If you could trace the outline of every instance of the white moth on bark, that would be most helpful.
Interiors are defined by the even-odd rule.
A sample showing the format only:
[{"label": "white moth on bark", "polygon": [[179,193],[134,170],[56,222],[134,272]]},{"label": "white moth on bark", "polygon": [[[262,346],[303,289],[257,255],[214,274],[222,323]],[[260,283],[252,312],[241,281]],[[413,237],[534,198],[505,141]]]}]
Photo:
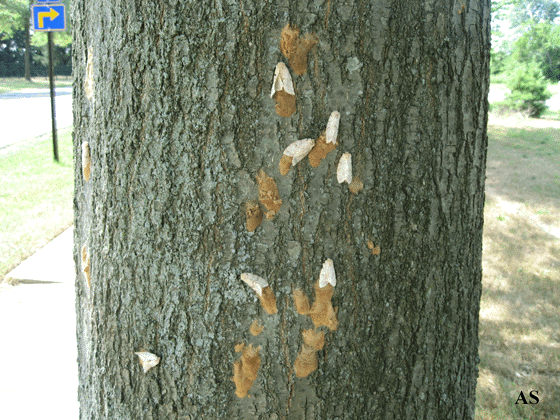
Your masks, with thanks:
[{"label": "white moth on bark", "polygon": [[327,259],[323,264],[320,274],[319,279],[319,287],[324,288],[327,284],[331,284],[334,288],[336,285],[336,277],[335,273],[334,266],[332,259]]},{"label": "white moth on bark", "polygon": [[153,367],[159,364],[160,360],[160,358],[154,354],[153,354],[149,352],[135,352],[135,353],[139,358],[143,368],[144,373],[145,373]]},{"label": "white moth on bark", "polygon": [[257,294],[257,295],[262,297],[262,289],[268,286],[267,281],[263,278],[254,274],[248,273],[242,273],[240,277],[242,281],[243,281],[253,289]]},{"label": "white moth on bark", "polygon": [[332,143],[336,143],[338,132],[340,117],[340,113],[337,111],[333,111],[330,116],[327,124],[326,133],[326,144]]},{"label": "white moth on bark", "polygon": [[291,95],[295,96],[295,93],[291,76],[287,67],[283,62],[279,62],[276,67],[275,72],[271,93],[270,97],[273,98],[276,92],[283,90],[287,93]]},{"label": "white moth on bark", "polygon": [[292,143],[287,147],[283,153],[284,155],[292,157],[292,166],[294,166],[306,156],[311,150],[315,144],[315,139],[304,139],[302,140],[298,140]]},{"label": "white moth on bark", "polygon": [[337,169],[337,179],[339,183],[347,182],[349,185],[352,181],[352,169],[351,154],[347,152],[341,156]]}]

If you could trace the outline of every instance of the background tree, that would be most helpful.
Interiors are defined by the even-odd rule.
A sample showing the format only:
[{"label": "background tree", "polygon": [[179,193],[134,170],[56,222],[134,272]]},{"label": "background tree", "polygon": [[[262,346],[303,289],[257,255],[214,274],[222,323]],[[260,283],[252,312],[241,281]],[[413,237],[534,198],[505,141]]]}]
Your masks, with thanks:
[{"label": "background tree", "polygon": [[31,0],[0,0],[0,30],[0,39],[11,38],[17,30],[24,30],[25,36],[24,62],[25,70],[24,77],[31,82],[31,65],[30,52],[31,48],[30,39],[30,8]]},{"label": "background tree", "polygon": [[545,111],[547,107],[545,103],[552,95],[547,88],[547,84],[540,67],[536,61],[532,61],[518,65],[516,69],[511,70],[506,86],[510,89],[510,93],[506,97],[506,104],[512,109],[526,111],[529,116],[537,118]]},{"label": "background tree", "polygon": [[[473,417],[476,381],[489,72],[490,3],[485,0],[458,8],[449,2],[367,1],[294,3],[281,1],[111,2],[77,0],[73,8],[74,71],[75,233],[75,261],[83,268],[76,281],[81,419],[226,419],[239,418],[296,419],[375,418],[464,419]],[[297,75],[291,62],[290,70],[295,86],[295,113],[289,117],[278,117],[270,93],[275,65],[289,62],[279,51],[281,32],[287,23],[301,28],[299,45],[318,40],[309,53],[305,75]],[[285,148],[294,140],[319,137],[334,109],[341,113],[338,146],[314,169],[305,158],[282,177],[278,166]],[[332,258],[337,278],[327,325],[315,328],[312,317],[297,314],[293,297],[295,290],[303,313],[303,294],[313,302],[321,266]],[[275,181],[282,202],[279,211],[249,233],[245,214],[257,215],[258,200],[279,205],[262,170]],[[266,278],[278,310],[264,310],[255,294],[239,277],[246,272]],[[336,179],[336,167],[342,152],[352,152],[353,175],[364,184],[356,195]],[[245,399],[231,379],[238,359],[238,370],[257,374]],[[317,369],[300,379],[295,361],[305,349],[308,362],[317,356]],[[145,350],[162,358],[157,366],[144,373],[135,353]],[[255,320],[265,329],[256,336],[249,332]],[[320,348],[313,334],[324,334],[324,345]],[[237,354],[243,342],[252,351]]]},{"label": "background tree", "polygon": [[[31,15],[30,10],[33,0],[0,0],[0,39],[7,47],[0,46],[0,76],[6,77],[23,75],[30,82],[32,74],[46,74],[48,67],[48,55],[47,34],[43,32],[35,32],[31,30]],[[54,55],[53,59],[55,70],[58,74],[71,74],[71,20],[66,18],[67,31],[53,33]],[[70,0],[65,0],[61,2],[66,6],[69,14]],[[19,62],[19,56],[23,57],[23,67]]]},{"label": "background tree", "polygon": [[[538,63],[545,78],[555,82],[560,81],[560,22],[555,23],[560,15],[560,3],[553,1],[540,1],[525,1],[516,3],[511,14],[512,27],[516,30],[517,35],[513,44],[513,53],[510,59],[514,63],[528,64],[534,61]],[[512,65],[513,69],[518,66]]]},{"label": "background tree", "polygon": [[560,13],[560,4],[555,0],[514,0],[508,2],[513,6],[511,10],[511,23],[514,28],[522,28],[530,25],[542,23],[553,24]]},{"label": "background tree", "polygon": [[[560,78],[560,24],[556,23],[560,12],[560,4],[553,0],[514,0],[512,1],[498,1],[493,4],[493,39],[496,40],[492,52],[492,61],[491,70],[496,79],[504,81],[510,90],[504,103],[508,108],[523,111],[528,111],[530,116],[539,117],[547,108],[545,102],[552,96],[547,87],[549,83],[556,83]],[[506,31],[501,27],[507,22],[510,29]]]},{"label": "background tree", "polygon": [[29,9],[29,0],[0,0],[0,34],[6,37],[11,37],[15,30],[22,29],[25,23],[25,16],[29,19],[30,14]]}]

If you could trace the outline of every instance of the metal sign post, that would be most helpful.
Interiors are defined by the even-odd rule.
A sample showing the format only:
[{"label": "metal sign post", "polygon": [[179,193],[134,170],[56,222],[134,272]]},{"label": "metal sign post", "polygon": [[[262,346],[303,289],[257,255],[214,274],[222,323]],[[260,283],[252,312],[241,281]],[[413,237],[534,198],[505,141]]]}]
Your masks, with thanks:
[{"label": "metal sign post", "polygon": [[54,161],[59,162],[58,148],[57,135],[56,124],[55,101],[54,76],[53,60],[52,57],[53,51],[52,36],[52,32],[47,32],[48,38],[48,46],[49,68],[49,83],[50,87],[51,109],[51,119],[52,131],[53,147]]},{"label": "metal sign post", "polygon": [[54,5],[49,3],[56,3],[56,1],[51,1],[37,0],[41,5],[32,5],[33,27],[35,31],[47,31],[48,41],[49,75],[51,106],[52,132],[54,161],[59,161],[57,136],[56,125],[55,100],[53,55],[52,31],[63,31],[66,29],[65,10],[65,5]]}]

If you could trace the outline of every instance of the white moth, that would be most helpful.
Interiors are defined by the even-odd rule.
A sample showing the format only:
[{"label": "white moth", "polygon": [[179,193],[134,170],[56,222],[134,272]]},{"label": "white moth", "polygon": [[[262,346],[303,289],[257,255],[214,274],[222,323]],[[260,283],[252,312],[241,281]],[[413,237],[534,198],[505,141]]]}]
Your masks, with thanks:
[{"label": "white moth", "polygon": [[242,273],[240,277],[244,282],[248,285],[256,292],[258,296],[262,296],[262,289],[269,286],[268,285],[267,281],[263,278],[254,274],[248,273]]},{"label": "white moth", "polygon": [[326,144],[332,143],[336,143],[338,132],[340,117],[340,113],[337,111],[333,111],[330,116],[327,124],[326,133]]},{"label": "white moth", "polygon": [[306,156],[311,150],[315,144],[315,139],[304,139],[302,140],[298,140],[292,143],[287,147],[283,153],[284,155],[292,157],[292,166],[294,166]]},{"label": "white moth", "polygon": [[291,76],[288,69],[284,63],[280,62],[276,66],[274,78],[270,97],[273,98],[275,93],[283,89],[288,94],[295,96],[295,93]]},{"label": "white moth", "polygon": [[352,169],[351,154],[347,152],[341,156],[337,169],[337,179],[339,183],[347,182],[349,185],[352,181]]},{"label": "white moth", "polygon": [[324,288],[327,284],[331,284],[334,288],[336,285],[336,279],[334,267],[332,259],[327,259],[323,264],[320,274],[319,279],[319,287]]},{"label": "white moth", "polygon": [[145,373],[153,367],[159,364],[160,360],[160,358],[154,354],[153,354],[149,352],[135,352],[135,353],[140,359],[143,369],[144,373]]}]

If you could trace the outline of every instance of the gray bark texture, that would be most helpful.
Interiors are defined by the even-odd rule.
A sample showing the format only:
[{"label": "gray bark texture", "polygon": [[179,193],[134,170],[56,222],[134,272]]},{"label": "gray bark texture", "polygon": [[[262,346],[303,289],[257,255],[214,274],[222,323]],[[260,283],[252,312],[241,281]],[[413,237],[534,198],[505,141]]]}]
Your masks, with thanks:
[{"label": "gray bark texture", "polygon": [[[490,1],[328,0],[218,0],[208,1],[74,0],[72,5],[74,59],[75,259],[78,268],[76,286],[80,419],[150,419],[473,419],[478,361],[477,357],[489,75]],[[317,369],[302,379],[295,374],[294,363],[303,345],[302,331],[314,328],[310,317],[297,314],[292,293],[301,288],[312,302],[322,263],[332,258],[338,279],[332,299],[339,328],[316,328],[326,334]],[[277,116],[270,94],[276,63],[286,62],[279,47],[282,28],[288,23],[319,39],[308,55],[307,73],[300,77],[291,71],[296,93],[296,112],[289,118]],[[319,137],[334,109],[341,114],[338,146],[314,169],[305,158],[282,177],[277,166],[285,148],[294,140]],[[257,176],[262,169],[276,181],[282,203],[279,212],[250,233],[246,229],[245,203],[259,199]],[[246,398],[238,398],[232,377],[239,343],[259,347],[260,368]],[[266,278],[276,298],[278,313],[266,314],[254,291],[239,279],[244,271]],[[344,151],[352,153],[353,173],[365,186],[355,195],[335,177],[338,160]],[[161,362],[145,374],[135,353],[144,350],[158,355]],[[92,178],[84,180],[81,155],[83,142],[89,142]],[[255,337],[248,329],[258,319],[265,329]]]}]

